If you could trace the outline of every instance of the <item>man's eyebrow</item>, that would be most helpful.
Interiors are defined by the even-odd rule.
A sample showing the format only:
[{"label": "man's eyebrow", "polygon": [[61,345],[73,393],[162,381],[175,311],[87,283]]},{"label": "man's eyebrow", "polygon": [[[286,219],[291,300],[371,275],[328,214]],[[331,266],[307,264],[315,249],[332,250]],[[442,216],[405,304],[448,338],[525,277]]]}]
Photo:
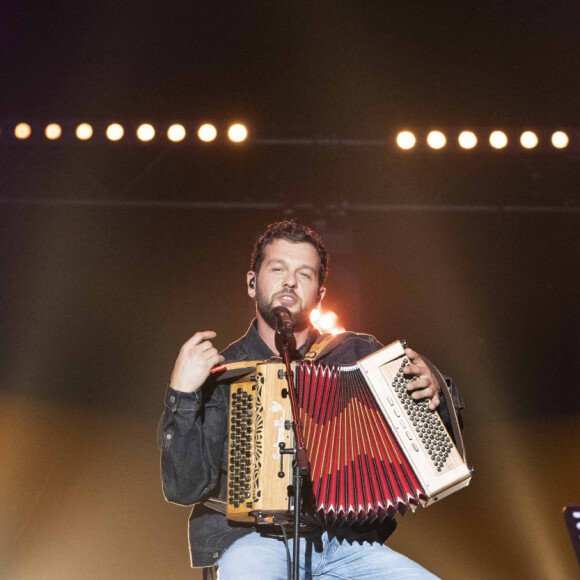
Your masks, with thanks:
[{"label": "man's eyebrow", "polygon": [[[289,263],[283,258],[273,258],[267,261],[265,265],[271,265],[277,263],[284,264],[282,265],[286,265]],[[307,269],[312,271],[313,272],[317,272],[317,268],[308,264],[302,264],[296,269],[300,270]]]}]

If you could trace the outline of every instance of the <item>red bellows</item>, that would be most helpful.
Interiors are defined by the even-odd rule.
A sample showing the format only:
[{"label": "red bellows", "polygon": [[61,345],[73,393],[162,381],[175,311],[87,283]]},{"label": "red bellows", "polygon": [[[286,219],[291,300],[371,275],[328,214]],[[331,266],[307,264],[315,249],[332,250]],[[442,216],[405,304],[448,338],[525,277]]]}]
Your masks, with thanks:
[{"label": "red bellows", "polygon": [[394,516],[397,511],[401,513],[427,499],[426,495],[357,365],[334,367],[301,361],[295,367],[295,379],[298,390],[301,419],[303,424],[305,445],[309,453],[312,485],[309,497],[305,498],[305,510],[327,525],[359,525]]}]

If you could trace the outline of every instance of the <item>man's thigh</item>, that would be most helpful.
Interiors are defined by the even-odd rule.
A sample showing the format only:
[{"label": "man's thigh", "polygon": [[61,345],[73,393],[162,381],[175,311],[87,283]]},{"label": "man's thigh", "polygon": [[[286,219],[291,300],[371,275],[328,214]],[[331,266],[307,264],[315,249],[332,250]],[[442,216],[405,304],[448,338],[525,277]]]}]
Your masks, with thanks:
[{"label": "man's thigh", "polygon": [[[345,541],[340,542],[335,539],[330,541],[325,561],[318,571],[320,578],[329,578],[345,580],[436,580],[437,577],[415,562],[386,546],[379,543],[362,543],[354,542],[350,544]],[[307,580],[311,579],[307,575]]]},{"label": "man's thigh", "polygon": [[258,578],[277,580],[287,580],[287,557],[284,542],[276,538],[264,537],[254,532],[239,539],[230,546],[217,562],[218,570],[218,580],[254,580]]},{"label": "man's thigh", "polygon": [[[340,541],[335,538],[329,539],[326,533],[317,541],[301,539],[300,546],[300,579],[305,580],[321,579],[352,580],[436,580],[436,577],[421,566],[408,558],[384,545],[377,543]],[[288,576],[288,563],[285,545],[280,539],[263,536],[254,532],[235,541],[218,561],[218,580],[252,580],[259,578],[270,580],[286,580]],[[293,554],[293,543],[290,539],[289,550]]]}]

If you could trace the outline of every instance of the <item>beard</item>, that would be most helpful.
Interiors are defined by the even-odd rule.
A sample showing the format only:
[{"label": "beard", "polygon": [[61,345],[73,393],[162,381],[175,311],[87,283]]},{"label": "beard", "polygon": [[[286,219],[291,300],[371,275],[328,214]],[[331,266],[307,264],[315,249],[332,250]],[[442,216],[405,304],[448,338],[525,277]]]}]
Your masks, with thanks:
[{"label": "beard", "polygon": [[[268,300],[260,291],[258,287],[256,287],[256,305],[258,310],[262,317],[271,328],[276,329],[276,318],[273,313],[275,296]],[[293,326],[295,331],[301,331],[306,329],[310,324],[310,311],[304,308],[302,301],[298,299],[300,301],[296,303],[298,310],[294,311],[288,308]]]}]

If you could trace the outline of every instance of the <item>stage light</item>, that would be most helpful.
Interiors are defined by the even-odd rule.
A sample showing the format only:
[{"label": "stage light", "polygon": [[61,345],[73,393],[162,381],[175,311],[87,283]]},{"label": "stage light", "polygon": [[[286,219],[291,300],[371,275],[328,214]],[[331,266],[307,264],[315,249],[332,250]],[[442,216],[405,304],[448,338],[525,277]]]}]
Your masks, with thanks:
[{"label": "stage light", "polygon": [[138,127],[137,132],[137,137],[142,141],[148,141],[152,140],[155,136],[155,130],[152,125],[148,124],[143,124]]},{"label": "stage light", "polygon": [[237,123],[230,126],[228,130],[228,136],[231,141],[237,143],[242,142],[248,137],[248,132],[245,126],[241,124]]},{"label": "stage light", "polygon": [[86,123],[81,123],[83,124],[78,125],[75,132],[76,136],[79,140],[86,140],[90,139],[93,135],[93,128],[90,124]]},{"label": "stage light", "polygon": [[557,131],[552,134],[551,141],[553,146],[559,149],[562,149],[568,146],[569,142],[569,139],[567,134],[561,131]]},{"label": "stage light", "polygon": [[175,125],[170,126],[167,132],[167,136],[171,141],[176,142],[182,141],[185,137],[186,133],[185,129],[182,125],[178,124],[173,124]]},{"label": "stage light", "polygon": [[54,123],[47,125],[45,129],[45,135],[48,139],[53,140],[55,140],[61,137],[62,131],[61,126],[55,123]]},{"label": "stage light", "polygon": [[31,134],[31,128],[29,124],[25,123],[20,123],[15,127],[14,132],[14,134],[16,138],[21,139],[27,139]]},{"label": "stage light", "polygon": [[113,123],[107,127],[106,131],[106,135],[109,140],[114,141],[119,141],[124,135],[124,130],[121,125],[117,123]]},{"label": "stage light", "polygon": [[334,327],[337,318],[335,314],[329,311],[328,313],[321,315],[318,321],[318,326],[325,332],[327,332]]},{"label": "stage light", "polygon": [[217,135],[217,131],[215,127],[211,124],[203,124],[198,130],[198,135],[199,139],[205,142],[211,142],[216,139]]},{"label": "stage light", "polygon": [[396,141],[398,146],[402,149],[408,150],[414,147],[416,143],[416,139],[413,133],[409,131],[403,131],[397,134]]},{"label": "stage light", "polygon": [[338,325],[338,316],[332,311],[321,312],[321,310],[317,308],[311,312],[310,317],[313,326],[323,333],[338,334],[343,332],[346,330]]},{"label": "stage light", "polygon": [[439,149],[443,148],[446,144],[446,137],[442,132],[438,131],[431,131],[427,137],[427,142],[430,147],[434,149]]},{"label": "stage light", "polygon": [[527,149],[531,149],[537,146],[538,142],[538,137],[534,132],[530,131],[525,131],[520,138],[520,142],[523,147]]},{"label": "stage light", "polygon": [[470,149],[474,148],[477,144],[477,138],[475,134],[470,131],[462,131],[458,137],[458,141],[461,147],[465,149]]},{"label": "stage light", "polygon": [[499,149],[503,148],[507,145],[508,141],[506,134],[501,131],[495,131],[490,134],[489,141],[492,147]]}]

